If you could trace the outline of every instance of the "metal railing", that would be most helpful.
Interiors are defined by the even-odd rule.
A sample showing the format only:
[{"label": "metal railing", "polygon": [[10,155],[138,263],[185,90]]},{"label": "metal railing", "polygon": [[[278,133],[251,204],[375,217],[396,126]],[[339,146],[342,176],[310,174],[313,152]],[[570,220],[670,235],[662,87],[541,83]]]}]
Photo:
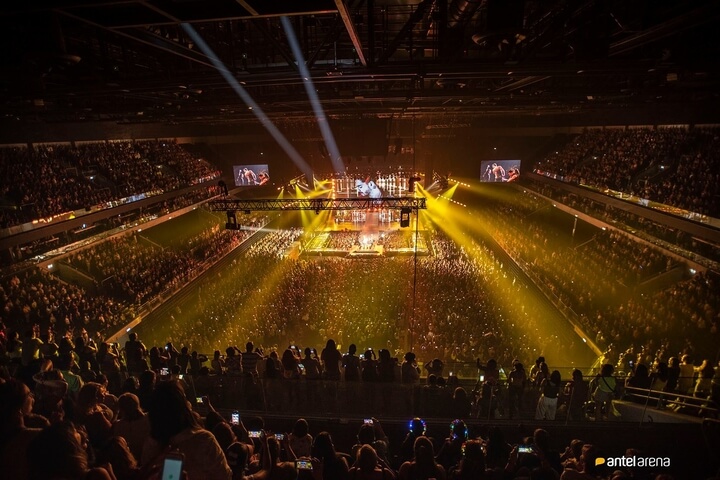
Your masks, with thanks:
[{"label": "metal railing", "polygon": [[[198,398],[206,395],[217,408],[246,410],[269,413],[278,412],[307,415],[353,416],[372,415],[382,411],[383,415],[435,417],[442,418],[459,417],[491,421],[508,417],[514,411],[518,418],[529,418],[534,416],[540,391],[528,385],[520,397],[515,398],[515,407],[512,412],[509,402],[513,400],[505,382],[492,385],[451,377],[445,387],[432,387],[425,384],[405,384],[398,382],[376,382],[291,379],[279,378],[275,379],[261,378],[248,375],[196,376],[185,375],[184,379],[190,388],[189,397]],[[454,401],[453,396],[456,387],[463,387],[466,394],[466,401]]]},{"label": "metal railing", "polygon": [[624,394],[622,398],[629,401],[644,405],[643,412],[640,422],[642,424],[645,420],[647,410],[651,408],[663,410],[669,409],[674,412],[679,413],[689,414],[701,417],[711,417],[718,418],[719,409],[717,404],[711,400],[709,396],[699,397],[668,392],[658,390],[637,388],[625,385],[624,390]]},{"label": "metal railing", "polygon": [[[530,419],[535,417],[537,402],[541,392],[535,387],[527,386],[519,397],[513,396],[505,382],[495,385],[479,384],[470,380],[452,379],[445,388],[428,387],[424,383],[412,384],[352,381],[338,381],[277,378],[273,379],[253,377],[249,375],[195,376],[186,375],[184,379],[190,389],[188,396],[196,399],[206,395],[217,409],[235,409],[258,412],[339,417],[376,415],[379,411],[385,416],[418,416],[432,418],[450,418],[459,417],[490,422],[509,418]],[[643,407],[640,423],[644,423],[648,409],[660,409],[693,416],[718,417],[718,406],[709,399],[667,392],[622,386],[619,390],[623,399]],[[583,421],[595,415],[587,410],[588,405],[595,407],[596,403],[592,398],[592,381],[581,410],[570,414],[574,391],[569,395],[561,393],[558,405],[566,405],[558,410],[555,421],[565,423]],[[452,399],[455,388],[460,386],[466,390],[467,403],[456,402]],[[564,384],[559,392],[565,391]]]}]

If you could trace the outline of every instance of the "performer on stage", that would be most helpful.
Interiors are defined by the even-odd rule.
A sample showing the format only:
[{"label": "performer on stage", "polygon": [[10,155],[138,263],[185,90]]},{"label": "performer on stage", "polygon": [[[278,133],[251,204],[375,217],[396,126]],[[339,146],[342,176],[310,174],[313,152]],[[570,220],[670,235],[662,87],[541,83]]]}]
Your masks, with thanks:
[{"label": "performer on stage", "polygon": [[269,180],[269,175],[267,171],[268,170],[262,170],[258,175],[258,181],[259,179],[258,185],[265,185]]},{"label": "performer on stage", "polygon": [[506,174],[504,168],[496,163],[492,163],[492,172],[494,176],[494,181],[497,182],[501,182],[503,181]]},{"label": "performer on stage", "polygon": [[520,173],[519,168],[515,166],[512,166],[508,171],[508,177],[505,181],[509,182],[513,182],[518,180]]},{"label": "performer on stage", "polygon": [[243,169],[243,173],[245,180],[245,184],[248,185],[256,185],[257,183],[257,175],[250,169],[246,167],[246,168]]}]

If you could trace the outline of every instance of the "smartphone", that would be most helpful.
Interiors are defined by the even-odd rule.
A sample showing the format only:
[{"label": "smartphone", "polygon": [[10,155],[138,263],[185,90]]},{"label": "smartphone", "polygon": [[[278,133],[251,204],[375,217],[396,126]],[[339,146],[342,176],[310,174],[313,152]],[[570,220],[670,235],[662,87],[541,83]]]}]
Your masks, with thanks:
[{"label": "smartphone", "polygon": [[298,366],[301,370],[304,370],[305,368],[303,364],[301,363],[299,363]]},{"label": "smartphone", "polygon": [[370,425],[374,425],[374,421],[370,418],[366,418],[365,420],[364,418],[364,424]]},{"label": "smartphone", "polygon": [[184,380],[184,376],[185,375],[182,374],[178,375],[178,378],[182,380],[183,378]]},{"label": "smartphone", "polygon": [[184,456],[180,453],[169,453],[165,455],[163,463],[161,477],[160,475],[161,480],[180,480],[182,476]]},{"label": "smartphone", "polygon": [[518,445],[518,453],[533,453],[533,447],[530,445],[520,444],[522,445]]},{"label": "smartphone", "polygon": [[196,397],[196,403],[198,404],[202,404],[203,402],[202,398],[204,397]]},{"label": "smartphone", "polygon": [[239,425],[240,419],[240,415],[238,411],[234,411],[231,415],[231,423],[234,425]]},{"label": "smartphone", "polygon": [[484,382],[484,375],[480,375],[479,377],[479,381],[482,382]]},{"label": "smartphone", "polygon": [[313,467],[311,461],[307,460],[296,460],[295,465],[296,463],[296,469],[301,470],[308,470],[312,471]]},{"label": "smartphone", "polygon": [[274,435],[277,440],[281,441],[285,439],[285,435],[282,433],[277,433]]},{"label": "smartphone", "polygon": [[160,374],[164,376],[170,375],[169,374],[169,368],[165,367],[163,368],[161,368]]},{"label": "smartphone", "polygon": [[634,367],[634,363],[631,359],[628,363],[630,368],[632,369]]},{"label": "smartphone", "polygon": [[249,438],[261,438],[262,436],[262,431],[248,431],[248,434]]}]

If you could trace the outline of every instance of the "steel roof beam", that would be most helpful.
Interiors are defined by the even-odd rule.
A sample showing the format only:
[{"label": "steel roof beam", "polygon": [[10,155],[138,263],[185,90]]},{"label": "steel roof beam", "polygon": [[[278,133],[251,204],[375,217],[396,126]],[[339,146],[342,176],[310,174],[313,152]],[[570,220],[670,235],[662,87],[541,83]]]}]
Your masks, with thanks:
[{"label": "steel roof beam", "polygon": [[348,10],[343,0],[334,0],[344,24],[352,42],[361,63],[364,67],[367,67],[367,62],[360,39]]},{"label": "steel roof beam", "polygon": [[58,8],[57,12],[67,17],[87,24],[97,28],[117,35],[123,37],[128,38],[152,47],[209,67],[214,68],[212,64],[205,56],[187,48],[181,46],[173,42],[145,31],[135,30],[128,31],[107,27],[82,17]]},{"label": "steel roof beam", "polygon": [[410,16],[396,36],[394,37],[381,57],[378,63],[384,63],[393,55],[402,42],[408,35],[419,21],[425,16],[426,12],[433,2],[432,0],[424,0],[418,4],[415,11]]}]

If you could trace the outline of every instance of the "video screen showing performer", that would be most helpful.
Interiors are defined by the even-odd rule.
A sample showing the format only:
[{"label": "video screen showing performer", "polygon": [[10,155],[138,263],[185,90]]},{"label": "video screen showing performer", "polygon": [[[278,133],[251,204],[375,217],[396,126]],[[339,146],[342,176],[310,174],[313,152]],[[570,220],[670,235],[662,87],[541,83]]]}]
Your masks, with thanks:
[{"label": "video screen showing performer", "polygon": [[490,161],[481,161],[481,182],[491,182],[496,183],[509,182],[513,182],[518,180],[520,176],[521,166],[521,160],[490,160]]},{"label": "video screen showing performer", "polygon": [[355,179],[355,191],[358,197],[380,198],[384,195],[378,184],[371,178],[369,177],[365,179]]},{"label": "video screen showing performer", "polygon": [[261,186],[267,184],[270,180],[268,164],[259,164],[257,165],[237,165],[233,166],[234,177],[236,186]]}]

